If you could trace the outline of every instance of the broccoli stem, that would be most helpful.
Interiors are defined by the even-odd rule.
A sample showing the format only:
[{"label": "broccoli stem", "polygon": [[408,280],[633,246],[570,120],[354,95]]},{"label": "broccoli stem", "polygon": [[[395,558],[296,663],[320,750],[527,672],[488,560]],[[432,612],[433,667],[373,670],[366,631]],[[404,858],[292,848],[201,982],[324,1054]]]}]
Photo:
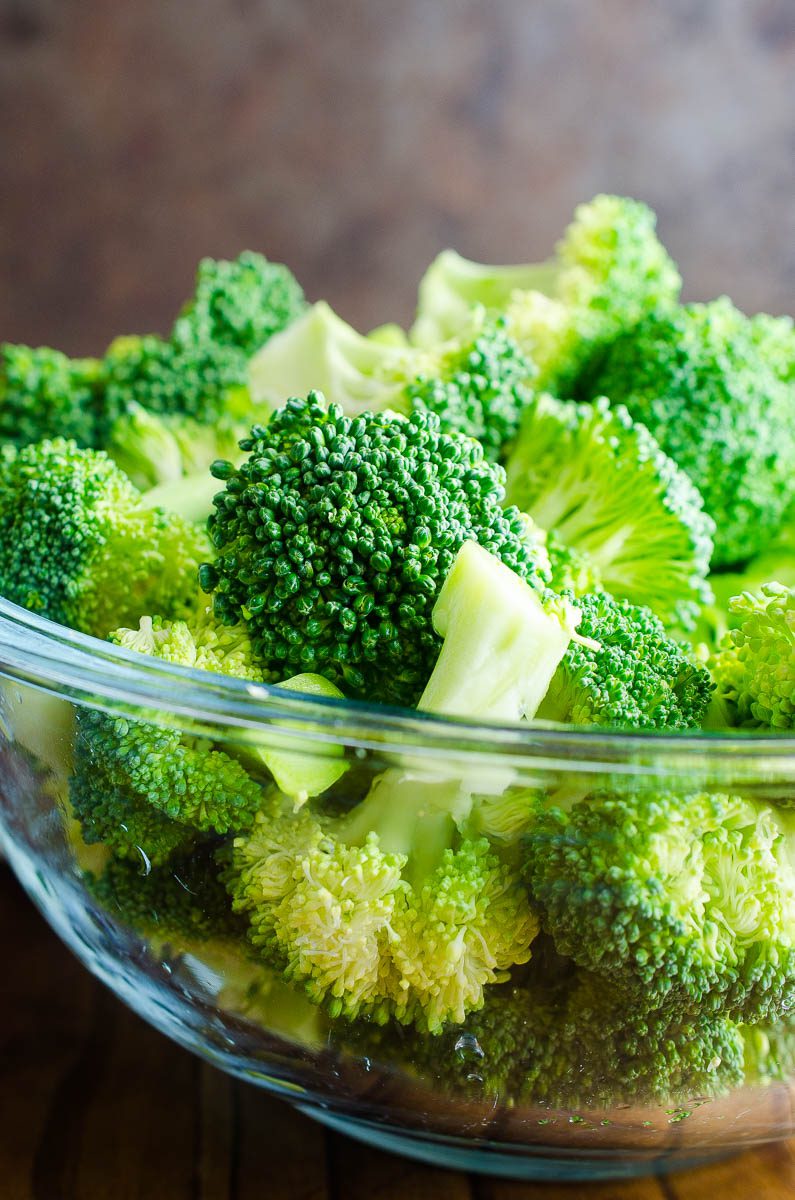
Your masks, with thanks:
[{"label": "broccoli stem", "polygon": [[143,502],[148,508],[160,507],[175,513],[194,523],[202,523],[206,520],[213,508],[212,500],[221,488],[218,479],[203,471],[196,474],[161,484],[143,493]]}]

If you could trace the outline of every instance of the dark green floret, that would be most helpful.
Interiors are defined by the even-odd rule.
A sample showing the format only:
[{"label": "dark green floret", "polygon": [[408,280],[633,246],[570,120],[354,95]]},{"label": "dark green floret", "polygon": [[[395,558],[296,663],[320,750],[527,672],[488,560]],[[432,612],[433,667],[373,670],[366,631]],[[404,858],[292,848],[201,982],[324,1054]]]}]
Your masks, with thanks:
[{"label": "dark green floret", "polygon": [[567,1108],[606,1109],[615,1105],[675,1103],[691,1098],[722,1095],[743,1081],[744,1038],[736,1023],[714,1014],[683,1013],[670,1006],[649,1010],[643,1005],[631,1005],[600,977],[577,971],[566,980],[547,982],[531,967],[532,978],[520,986],[491,989],[483,1009],[469,1017],[464,1028],[448,1029],[431,1047],[418,1047],[418,1058],[449,1087],[472,1098],[482,1096],[497,1098],[503,1103],[531,1104],[551,1109]]},{"label": "dark green floret", "polygon": [[230,261],[205,258],[199,264],[193,298],[186,304],[175,325],[171,339],[179,346],[211,345],[236,348],[249,358],[275,334],[296,320],[306,308],[302,289],[288,268],[281,264],[268,261],[262,254],[244,250],[236,259]]},{"label": "dark green floret", "polygon": [[289,400],[266,427],[257,426],[242,444],[249,457],[238,469],[223,463],[214,472],[227,483],[208,522],[217,557],[203,569],[203,586],[213,593],[216,614],[223,623],[246,622],[262,666],[283,675],[298,671],[321,673],[350,695],[397,704],[416,703],[441,646],[431,624],[431,610],[462,543],[473,539],[526,579],[536,577],[531,544],[525,540],[526,524],[516,509],[503,509],[503,473],[484,460],[480,445],[465,436],[443,434],[433,413],[415,413],[408,418],[367,412],[351,418],[313,392],[307,400]]},{"label": "dark green floret", "polygon": [[166,865],[145,869],[144,864],[127,859],[111,858],[99,875],[86,872],[86,882],[93,896],[113,918],[143,933],[161,940],[197,940],[241,934],[241,923],[232,912],[228,894],[220,878],[212,847],[201,847],[191,854],[175,858]]},{"label": "dark green floret", "polygon": [[525,840],[527,885],[546,932],[552,936],[558,951],[617,986],[633,1004],[661,1005],[666,1002],[753,1023],[774,1020],[795,1006],[795,890],[792,865],[795,854],[795,815],[751,798],[703,793],[688,795],[638,790],[624,794],[597,793],[554,804],[538,817]]},{"label": "dark green floret", "polygon": [[143,496],[103,452],[77,448],[76,443],[56,438],[16,450],[7,446],[0,462],[0,595],[50,619],[100,637],[121,623],[133,624],[147,610],[174,615],[195,592],[197,567],[207,551],[207,535],[175,513],[148,506]]},{"label": "dark green floret", "polygon": [[0,347],[0,441],[13,443],[19,446],[56,436],[73,439],[81,446],[97,446],[105,425],[101,395],[101,365],[97,359],[70,359],[59,351],[46,348],[35,349],[22,345],[5,344]]},{"label": "dark green floret", "polygon": [[74,770],[70,786],[70,799],[86,843],[104,842],[118,856],[158,864],[192,847],[202,836],[235,833],[250,828],[266,802],[263,786],[250,777],[239,762],[213,746],[212,742],[147,722],[86,710],[78,715]]},{"label": "dark green floret", "polygon": [[687,649],[669,636],[658,618],[650,610],[599,592],[580,597],[576,602],[582,618],[577,628],[579,638],[597,641],[598,649],[581,640],[571,641],[536,716],[565,723],[641,729],[680,729],[699,728],[709,705],[713,689],[708,671],[690,659]]},{"label": "dark green floret", "polygon": [[625,405],[634,419],[644,423],[665,452],[691,477],[716,525],[714,564],[728,566],[748,561],[773,540],[790,503],[795,462],[795,393],[790,382],[783,381],[775,359],[766,360],[750,322],[724,298],[708,304],[692,304],[666,316],[651,316],[611,345],[601,367],[587,385],[590,395],[605,395]]},{"label": "dark green floret", "polygon": [[611,406],[604,397],[591,404],[573,404],[542,395],[533,399],[525,410],[521,430],[506,467],[506,498],[589,562],[594,577],[612,594],[652,608],[663,621],[690,627],[711,593],[707,581],[715,522],[703,511],[703,500],[685,473],[662,451],[644,426],[633,421],[623,406]]}]

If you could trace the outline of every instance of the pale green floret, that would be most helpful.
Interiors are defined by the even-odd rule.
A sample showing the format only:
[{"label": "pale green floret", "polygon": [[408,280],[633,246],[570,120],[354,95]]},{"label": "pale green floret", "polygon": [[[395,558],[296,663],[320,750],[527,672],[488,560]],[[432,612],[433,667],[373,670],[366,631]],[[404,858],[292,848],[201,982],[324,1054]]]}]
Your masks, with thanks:
[{"label": "pale green floret", "polygon": [[777,582],[763,584],[757,593],[746,592],[732,599],[729,607],[730,615],[737,626],[726,634],[711,664],[719,698],[726,706],[730,724],[779,730],[792,730],[795,725],[795,590]]},{"label": "pale green floret", "polygon": [[230,397],[223,413],[211,422],[201,421],[179,414],[161,414],[150,411],[134,401],[129,402],[122,417],[117,420],[110,430],[105,448],[109,455],[137,487],[147,490],[168,485],[202,471],[206,473],[213,461],[220,458],[235,460],[241,458],[238,443],[256,419],[262,419],[262,413],[252,408],[245,392]]},{"label": "pale green floret", "polygon": [[[517,874],[486,838],[464,832],[478,802],[478,779],[459,777],[453,764],[434,770],[421,764],[388,771],[376,780],[365,798],[344,816],[330,817],[304,809],[298,816],[260,820],[252,836],[235,841],[228,881],[237,910],[249,914],[252,941],[335,1015],[412,1023],[433,1032],[482,1005],[485,986],[505,980],[511,967],[527,961],[536,928]],[[423,710],[505,721],[531,715],[570,639],[577,612],[556,597],[548,611],[531,588],[493,556],[472,542],[464,543],[434,608],[434,622],[445,643],[419,705]]]},{"label": "pale green floret", "polygon": [[0,465],[0,593],[13,602],[73,628],[101,637],[120,624],[136,622],[142,613],[158,610],[168,616],[177,614],[197,588],[197,567],[208,551],[207,534],[176,513],[150,507],[143,496],[103,452],[78,448],[74,442],[57,439],[14,450],[7,447]]},{"label": "pale green floret", "polygon": [[546,932],[551,935],[559,952],[617,985],[633,1003],[660,1004],[665,1001],[746,1022],[775,1020],[795,1006],[795,815],[753,799],[727,795],[637,792],[622,794],[595,793],[539,814],[526,839],[526,881]]},{"label": "pale green floret", "polygon": [[428,347],[457,334],[476,308],[507,315],[507,330],[538,369],[537,385],[567,391],[597,347],[648,313],[675,304],[682,283],[677,269],[656,237],[654,213],[640,202],[603,194],[578,207],[552,263],[499,267],[470,262],[447,250],[431,265],[420,285],[417,317],[410,336],[417,345]]},{"label": "pale green floret", "polygon": [[604,396],[591,404],[574,404],[541,394],[526,408],[520,432],[506,467],[506,502],[514,504],[590,563],[594,577],[615,596],[651,607],[664,622],[691,626],[700,609],[711,595],[707,580],[715,522],[703,511],[703,500],[684,472],[663,453],[644,425],[634,422],[622,405],[612,407]]}]

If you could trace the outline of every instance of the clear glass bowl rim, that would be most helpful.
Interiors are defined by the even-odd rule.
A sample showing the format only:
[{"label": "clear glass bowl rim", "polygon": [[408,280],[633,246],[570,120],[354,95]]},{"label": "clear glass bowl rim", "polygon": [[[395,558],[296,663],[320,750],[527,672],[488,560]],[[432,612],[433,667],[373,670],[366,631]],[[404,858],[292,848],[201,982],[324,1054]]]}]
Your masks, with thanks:
[{"label": "clear glass bowl rim", "polygon": [[765,762],[768,773],[795,781],[795,736],[764,731],[701,731],[690,733],[611,732],[599,727],[576,727],[547,722],[507,725],[480,723],[347,699],[311,697],[272,685],[256,684],[158,660],[67,628],[0,598],[0,676],[77,704],[191,729],[195,732],[229,730],[228,736],[250,741],[266,727],[278,726],[280,737],[313,744],[316,752],[331,744],[399,754],[468,756],[479,764],[511,758],[513,765],[551,766],[596,768],[604,764],[633,771],[664,762],[668,770],[687,771],[689,764],[723,761],[729,774],[751,770]]}]

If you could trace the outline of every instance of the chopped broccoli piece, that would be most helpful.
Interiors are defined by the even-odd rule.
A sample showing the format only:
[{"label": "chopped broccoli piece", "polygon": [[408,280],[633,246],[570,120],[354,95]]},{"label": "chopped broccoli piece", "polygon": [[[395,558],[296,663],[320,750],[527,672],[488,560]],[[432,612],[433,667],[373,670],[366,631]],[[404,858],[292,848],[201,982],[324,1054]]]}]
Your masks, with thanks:
[{"label": "chopped broccoli piece", "polygon": [[726,634],[710,664],[717,687],[719,701],[726,705],[731,725],[787,730],[795,728],[795,589],[776,582],[765,583],[756,594],[748,592],[732,598],[729,611],[737,626]]},{"label": "chopped broccoli piece", "polygon": [[7,598],[43,616],[100,637],[120,623],[136,621],[141,614],[153,610],[173,615],[195,591],[198,565],[207,552],[207,535],[175,513],[148,507],[140,493],[104,453],[78,447],[73,441],[54,439],[18,449],[7,446],[0,465],[0,592]]},{"label": "chopped broccoli piece", "polygon": [[431,265],[420,285],[418,312],[411,338],[420,346],[430,346],[457,334],[476,306],[508,317],[508,331],[539,370],[537,385],[566,393],[599,346],[649,313],[676,303],[682,282],[677,269],[655,235],[655,215],[643,204],[619,197],[602,195],[578,207],[553,262],[539,265],[496,267],[470,262],[447,250]]},{"label": "chopped broccoli piece", "polygon": [[79,713],[74,770],[70,785],[70,799],[86,843],[103,842],[118,856],[155,864],[167,862],[173,855],[191,849],[201,836],[234,833],[250,828],[268,801],[264,787],[249,776],[240,762],[214,747],[211,741],[147,722],[86,710]]},{"label": "chopped broccoli piece", "polygon": [[161,940],[196,940],[233,935],[241,932],[241,922],[232,912],[228,894],[219,876],[213,852],[210,848],[202,847],[192,854],[146,870],[142,863],[126,859],[111,858],[99,876],[87,871],[85,878],[91,894],[111,916],[136,930]]},{"label": "chopped broccoli piece", "polygon": [[473,322],[456,339],[427,351],[358,333],[320,301],[301,319],[273,340],[251,361],[251,391],[259,403],[278,405],[288,396],[304,395],[311,390],[321,390],[330,402],[339,404],[347,415],[386,410],[408,414],[415,410],[436,412],[443,432],[459,432],[480,440],[486,457],[496,461],[515,436],[522,412],[530,400],[534,368],[505,331],[505,321]]},{"label": "chopped broccoli piece", "polygon": [[546,932],[552,936],[558,951],[612,982],[633,1002],[660,1005],[667,1001],[749,1023],[773,1020],[795,1005],[795,815],[750,798],[722,795],[639,792],[624,794],[598,793],[575,799],[567,806],[553,805],[537,817],[525,841],[527,885]]},{"label": "chopped broccoli piece", "polygon": [[70,359],[59,351],[46,348],[35,349],[22,345],[5,344],[0,347],[0,441],[13,443],[19,446],[56,436],[73,439],[81,446],[95,446],[101,436],[104,424],[100,385],[101,365],[97,359]]},{"label": "chopped broccoli piece", "polygon": [[587,388],[591,395],[608,395],[613,403],[623,403],[635,420],[643,422],[664,451],[685,470],[704,498],[704,506],[716,523],[714,564],[729,566],[749,561],[772,541],[792,498],[791,478],[795,469],[795,409],[791,384],[782,381],[760,352],[749,323],[725,297],[709,304],[692,304],[670,314],[652,316],[614,341]]},{"label": "chopped broccoli piece", "polygon": [[209,344],[236,348],[249,358],[274,335],[301,316],[306,306],[302,289],[287,267],[269,261],[259,253],[245,250],[233,261],[203,259],[198,266],[194,295],[177,319],[171,339],[182,348]]},{"label": "chopped broccoli piece", "polygon": [[[504,980],[511,966],[527,961],[536,930],[517,874],[484,837],[467,835],[478,781],[420,768],[387,771],[376,780],[364,799],[341,817],[305,809],[298,815],[260,819],[252,834],[235,840],[228,882],[236,910],[249,915],[252,943],[335,1015],[412,1023],[434,1032],[482,1004],[486,985]],[[569,639],[575,615],[565,601],[549,611],[526,583],[475,543],[464,543],[434,607],[434,623],[446,640],[419,705],[422,710],[463,715],[476,719],[515,720],[533,711]]]},{"label": "chopped broccoli piece", "polygon": [[520,986],[491,989],[482,1010],[469,1016],[464,1028],[450,1027],[435,1043],[416,1046],[415,1060],[455,1092],[493,1097],[506,1104],[531,1104],[550,1109],[572,1108],[605,1109],[618,1105],[676,1103],[697,1096],[718,1096],[743,1082],[744,1038],[736,1023],[714,1014],[683,1013],[669,1006],[650,1010],[645,1005],[631,1005],[600,977],[577,971],[573,977],[548,980],[536,972]]},{"label": "chopped broccoli piece", "polygon": [[577,639],[571,642],[536,714],[541,719],[577,724],[596,724],[618,728],[653,729],[683,729],[700,727],[713,693],[708,670],[691,660],[685,648],[667,635],[660,621],[650,610],[599,592],[580,597],[576,603],[581,615]]},{"label": "chopped broccoli piece", "polygon": [[526,522],[515,508],[503,509],[503,472],[485,461],[480,446],[468,437],[441,434],[437,416],[418,412],[407,418],[390,414],[363,413],[353,419],[312,392],[307,400],[291,400],[240,444],[249,456],[239,468],[221,463],[213,472],[227,483],[208,522],[217,557],[202,569],[202,586],[214,595],[215,612],[221,622],[248,624],[256,654],[268,671],[318,672],[353,696],[402,704],[413,704],[422,692],[440,645],[429,616],[460,545],[474,539],[526,579],[537,577]]},{"label": "chopped broccoli piece", "polygon": [[684,472],[662,452],[644,426],[633,421],[623,406],[612,407],[604,397],[591,404],[566,403],[542,394],[526,409],[519,437],[507,464],[506,498],[591,563],[594,575],[611,594],[651,607],[663,621],[690,627],[711,593],[706,582],[715,523],[703,511],[703,500]]},{"label": "chopped broccoli piece", "polygon": [[133,402],[151,413],[189,417],[203,424],[212,423],[232,406],[238,408],[247,396],[247,357],[236,348],[201,342],[182,346],[153,335],[117,337],[109,348],[103,362],[106,401],[110,410],[119,412],[117,427],[112,432],[113,439],[122,442],[127,408]]}]

